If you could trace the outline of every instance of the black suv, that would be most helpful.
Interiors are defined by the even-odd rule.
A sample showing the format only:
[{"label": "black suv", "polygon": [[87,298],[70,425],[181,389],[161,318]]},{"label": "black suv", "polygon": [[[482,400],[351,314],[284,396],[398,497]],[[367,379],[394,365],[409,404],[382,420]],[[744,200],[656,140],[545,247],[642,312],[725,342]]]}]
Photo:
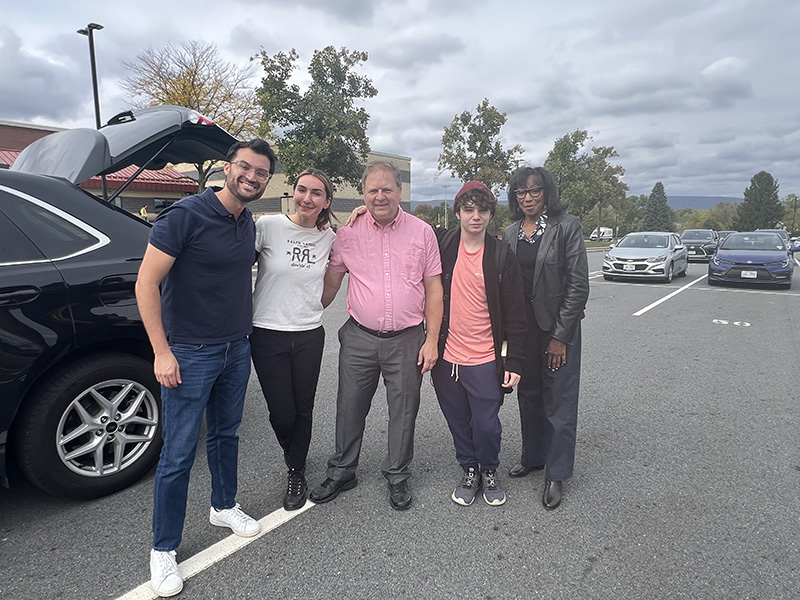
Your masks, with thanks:
[{"label": "black suv", "polygon": [[99,131],[84,129],[58,132],[36,142],[22,152],[10,171],[0,169],[0,478],[6,477],[6,447],[32,482],[49,493],[77,498],[97,497],[126,487],[150,470],[157,460],[160,447],[160,388],[153,375],[151,350],[135,303],[134,286],[151,227],[140,219],[82,190],[76,184],[94,175],[111,173],[133,164],[147,168],[161,168],[168,162],[196,162],[203,159],[223,159],[235,139],[199,114],[180,107],[163,106],[120,114]]}]

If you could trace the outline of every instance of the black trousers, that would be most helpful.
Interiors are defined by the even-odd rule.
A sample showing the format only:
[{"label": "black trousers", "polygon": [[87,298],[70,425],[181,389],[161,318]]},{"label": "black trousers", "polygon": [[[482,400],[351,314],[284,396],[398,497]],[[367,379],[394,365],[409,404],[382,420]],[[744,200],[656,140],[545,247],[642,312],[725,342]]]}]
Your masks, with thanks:
[{"label": "black trousers", "polygon": [[259,328],[254,328],[250,338],[253,363],[269,410],[269,419],[278,441],[282,448],[287,467],[298,470],[304,470],[311,438],[313,409],[324,346],[325,334],[323,327],[308,331],[278,331]]},{"label": "black trousers", "polygon": [[545,353],[552,337],[549,332],[541,330],[535,320],[531,303],[527,306],[528,328],[525,343],[525,360],[518,389],[518,397],[521,421],[522,444],[521,463],[526,467],[546,465],[546,478],[552,481],[565,481],[573,476],[575,457],[581,360],[581,340],[580,323],[574,341],[566,346],[566,365],[553,372],[548,368]]}]

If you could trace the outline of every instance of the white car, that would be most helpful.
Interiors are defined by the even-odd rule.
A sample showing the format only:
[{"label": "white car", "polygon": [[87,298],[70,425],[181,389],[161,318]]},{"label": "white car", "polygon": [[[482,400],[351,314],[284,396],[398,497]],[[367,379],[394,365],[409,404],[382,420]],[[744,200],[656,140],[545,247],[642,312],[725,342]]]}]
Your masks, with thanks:
[{"label": "white car", "polygon": [[603,275],[606,280],[613,280],[617,278],[626,278],[647,279],[671,282],[674,276],[686,276],[688,267],[688,256],[686,248],[677,234],[669,232],[636,232],[625,235],[617,244],[613,245],[603,261]]}]

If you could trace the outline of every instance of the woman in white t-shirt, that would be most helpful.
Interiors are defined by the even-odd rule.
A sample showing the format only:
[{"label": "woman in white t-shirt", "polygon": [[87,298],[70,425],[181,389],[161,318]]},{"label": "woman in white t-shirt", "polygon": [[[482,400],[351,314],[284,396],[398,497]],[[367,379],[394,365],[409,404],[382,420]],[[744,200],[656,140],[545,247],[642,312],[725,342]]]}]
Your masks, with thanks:
[{"label": "woman in white t-shirt", "polygon": [[256,223],[256,250],[258,254],[258,271],[253,297],[253,332],[250,337],[253,362],[269,409],[271,425],[282,448],[288,469],[288,483],[282,506],[287,510],[295,510],[305,505],[307,490],[304,469],[311,437],[313,408],[323,351],[325,333],[322,324],[323,307],[321,302],[324,274],[335,235],[331,228],[332,183],[325,173],[310,167],[299,175],[294,186],[294,213],[290,215],[264,215]]}]

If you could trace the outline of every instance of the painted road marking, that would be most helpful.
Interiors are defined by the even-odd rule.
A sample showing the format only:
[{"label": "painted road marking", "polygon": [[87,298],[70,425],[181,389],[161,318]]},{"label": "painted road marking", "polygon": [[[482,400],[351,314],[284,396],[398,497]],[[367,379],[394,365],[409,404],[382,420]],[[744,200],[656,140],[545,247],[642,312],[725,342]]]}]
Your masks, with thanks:
[{"label": "painted road marking", "polygon": [[[287,511],[281,508],[259,520],[262,528],[260,533],[253,537],[245,538],[232,534],[179,564],[180,571],[185,581],[196,575],[256,540],[314,506],[314,502],[308,501],[302,508],[292,511]],[[153,590],[149,581],[121,596],[116,600],[151,600],[158,597]],[[141,560],[143,564],[149,564],[149,554]]]},{"label": "painted road marking", "polygon": [[673,297],[689,288],[695,284],[707,278],[707,274],[685,285],[657,301],[653,303],[633,314],[633,316],[640,316],[659,305]]}]

